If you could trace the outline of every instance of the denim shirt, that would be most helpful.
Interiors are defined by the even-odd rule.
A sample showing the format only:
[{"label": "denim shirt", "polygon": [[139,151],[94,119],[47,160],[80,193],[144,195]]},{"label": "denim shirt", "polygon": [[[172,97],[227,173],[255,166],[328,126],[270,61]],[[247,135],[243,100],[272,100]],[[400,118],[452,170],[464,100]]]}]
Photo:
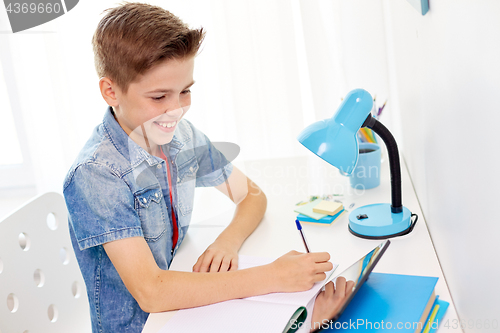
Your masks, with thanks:
[{"label": "denim shirt", "polygon": [[171,142],[162,148],[170,163],[173,208],[176,214],[178,226],[178,241],[174,250],[172,239],[173,232],[169,186],[165,160],[151,155],[129,138],[115,119],[109,107],[101,124],[97,126],[66,176],[63,191],[69,214],[70,234],[74,250],[86,285],[89,301],[93,332],[141,332],[148,316],[128,291],[102,246],[104,243],[131,237],[145,237],[158,266],[164,270],[168,269],[175,253],[187,233],[193,207],[194,189],[198,186],[216,186],[224,182],[232,171],[232,166],[220,151],[216,149],[206,136],[184,118],[179,122]]}]

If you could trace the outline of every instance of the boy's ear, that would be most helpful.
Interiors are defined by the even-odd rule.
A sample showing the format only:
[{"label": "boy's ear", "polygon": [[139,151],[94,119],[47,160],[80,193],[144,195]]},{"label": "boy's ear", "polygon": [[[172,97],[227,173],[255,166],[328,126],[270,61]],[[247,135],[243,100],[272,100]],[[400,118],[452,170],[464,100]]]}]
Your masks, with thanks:
[{"label": "boy's ear", "polygon": [[113,106],[115,107],[119,105],[117,97],[117,91],[115,91],[119,88],[114,83],[112,80],[107,77],[102,77],[99,82],[100,91],[102,96],[109,106]]}]

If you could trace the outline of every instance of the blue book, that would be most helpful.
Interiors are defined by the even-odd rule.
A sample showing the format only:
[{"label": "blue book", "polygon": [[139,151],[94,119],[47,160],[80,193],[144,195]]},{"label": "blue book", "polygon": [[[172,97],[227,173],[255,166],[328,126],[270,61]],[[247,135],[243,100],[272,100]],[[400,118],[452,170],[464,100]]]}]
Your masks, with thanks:
[{"label": "blue book", "polygon": [[332,216],[331,215],[327,215],[324,217],[319,219],[315,219],[305,215],[301,214],[297,214],[297,219],[301,222],[311,223],[322,224],[330,224],[344,212],[343,208],[341,211],[336,214]]},{"label": "blue book", "polygon": [[[449,305],[449,303],[441,300],[440,301],[439,296],[436,296],[436,301],[434,302],[433,309],[426,322],[423,333],[432,333],[436,332],[439,327],[439,323],[443,317]],[[433,313],[436,312],[435,316]]]},{"label": "blue book", "polygon": [[[355,296],[344,312],[336,322],[330,324],[328,328],[322,331],[382,332],[394,330],[398,332],[412,332],[416,333],[423,332],[430,317],[434,320],[429,331],[433,332],[437,329],[449,303],[440,300],[435,296],[434,289],[439,278],[433,277],[404,275],[375,273],[371,273],[368,279]],[[433,317],[432,311],[438,303],[440,306]]]}]

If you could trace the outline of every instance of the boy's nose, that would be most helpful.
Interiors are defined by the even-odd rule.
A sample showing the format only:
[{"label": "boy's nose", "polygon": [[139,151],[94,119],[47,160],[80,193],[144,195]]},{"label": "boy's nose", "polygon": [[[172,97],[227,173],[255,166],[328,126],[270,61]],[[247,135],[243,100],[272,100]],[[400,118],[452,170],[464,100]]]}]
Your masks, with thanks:
[{"label": "boy's nose", "polygon": [[187,111],[186,107],[184,107],[178,106],[177,108],[173,109],[167,109],[166,113],[171,117],[176,118],[180,117],[184,112],[184,108]]}]

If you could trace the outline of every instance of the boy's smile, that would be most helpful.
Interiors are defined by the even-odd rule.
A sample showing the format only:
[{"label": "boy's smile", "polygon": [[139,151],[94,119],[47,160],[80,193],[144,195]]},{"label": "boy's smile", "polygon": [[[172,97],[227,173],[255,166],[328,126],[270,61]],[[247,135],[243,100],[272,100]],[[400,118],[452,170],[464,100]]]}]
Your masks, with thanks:
[{"label": "boy's smile", "polygon": [[150,69],[144,75],[139,75],[135,81],[130,84],[126,94],[115,84],[111,83],[115,98],[105,99],[113,107],[116,119],[125,132],[129,135],[132,140],[154,155],[158,155],[159,151],[158,147],[171,141],[178,123],[190,107],[191,101],[190,88],[193,84],[194,57],[183,59],[173,59],[164,61]]},{"label": "boy's smile", "polygon": [[160,129],[161,130],[167,132],[173,132],[177,123],[177,121],[171,122],[163,122],[155,121],[154,124],[158,125]]}]

